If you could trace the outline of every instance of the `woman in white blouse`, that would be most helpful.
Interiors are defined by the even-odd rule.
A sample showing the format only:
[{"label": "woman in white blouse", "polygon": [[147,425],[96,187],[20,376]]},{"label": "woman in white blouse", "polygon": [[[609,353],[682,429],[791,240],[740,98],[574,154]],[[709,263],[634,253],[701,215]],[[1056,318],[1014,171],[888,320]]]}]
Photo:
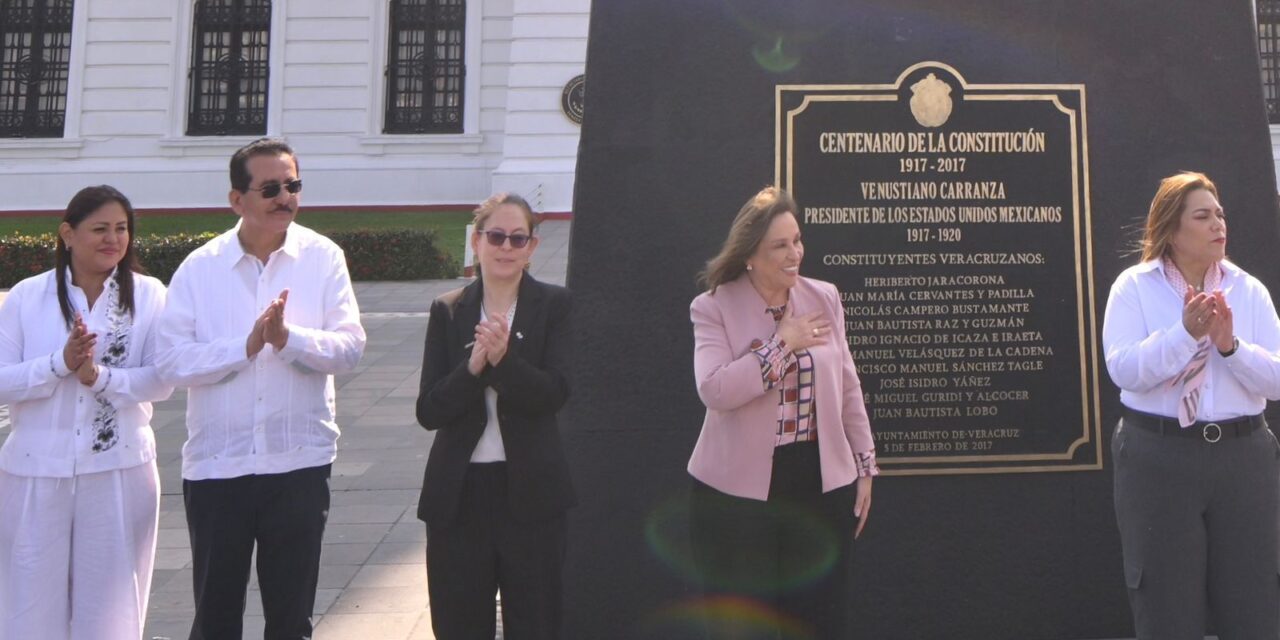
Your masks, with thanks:
[{"label": "woman in white blouse", "polygon": [[1265,285],[1225,259],[1227,225],[1214,183],[1201,173],[1182,173],[1163,180],[1150,207],[1142,247],[1142,262],[1122,272],[1110,291],[1102,337],[1108,371],[1120,389],[1124,415],[1113,440],[1115,505],[1123,549],[1124,571],[1139,640],[1203,639],[1209,615],[1221,640],[1250,640],[1280,636],[1280,568],[1277,545],[1277,505],[1280,447],[1262,415],[1267,399],[1280,399],[1280,322]]},{"label": "woman in white blouse", "polygon": [[164,306],[165,290],[159,280],[140,274],[134,247],[134,212],[127,198],[111,186],[84,188],[71,199],[58,232],[55,269],[27,279],[15,285],[0,308],[0,402],[10,406],[11,432],[0,451],[0,638],[52,640],[90,638],[110,640],[141,639],[152,574],[160,494],[150,402],[166,399],[173,390],[160,382],[154,369],[154,321]]}]

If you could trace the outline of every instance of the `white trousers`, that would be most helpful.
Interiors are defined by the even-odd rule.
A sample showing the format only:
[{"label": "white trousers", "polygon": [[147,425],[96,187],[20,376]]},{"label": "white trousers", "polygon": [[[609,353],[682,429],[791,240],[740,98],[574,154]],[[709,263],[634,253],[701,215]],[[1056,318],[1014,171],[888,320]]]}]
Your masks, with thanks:
[{"label": "white trousers", "polygon": [[155,461],[130,468],[63,478],[26,477],[0,472],[0,640],[138,640],[142,637],[154,563],[159,505],[159,479]]}]

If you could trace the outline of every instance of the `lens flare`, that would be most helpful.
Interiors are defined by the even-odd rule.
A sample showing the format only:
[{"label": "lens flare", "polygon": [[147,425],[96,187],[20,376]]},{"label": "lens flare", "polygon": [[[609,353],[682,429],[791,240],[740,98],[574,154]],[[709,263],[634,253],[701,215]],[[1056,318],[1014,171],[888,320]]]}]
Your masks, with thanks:
[{"label": "lens flare", "polygon": [[644,534],[650,551],[669,568],[682,577],[692,583],[698,583],[698,571],[693,557],[689,535],[689,499],[669,498],[656,506],[646,517]]},{"label": "lens flare", "polygon": [[780,545],[785,548],[788,556],[783,568],[750,562],[738,563],[699,559],[692,547],[690,536],[690,512],[688,499],[672,499],[662,502],[650,512],[645,522],[645,538],[652,553],[674,572],[689,582],[713,589],[761,595],[782,594],[812,583],[825,576],[834,568],[838,553],[838,541],[835,531],[808,510],[789,503],[771,504],[771,518],[778,526]]},{"label": "lens flare", "polygon": [[814,640],[815,636],[807,624],[781,613],[759,601],[740,597],[719,596],[678,603],[662,608],[650,616],[644,623],[644,637],[655,637],[673,640],[688,638],[707,638],[713,640]]},{"label": "lens flare", "polygon": [[805,46],[821,39],[831,32],[833,25],[829,15],[829,8],[815,2],[804,0],[782,3],[771,0],[722,0],[727,15],[735,26],[750,38],[752,58],[762,69],[771,73],[780,74],[791,71],[802,63]]},{"label": "lens flare", "polygon": [[800,61],[800,56],[783,50],[784,37],[779,36],[771,47],[765,47],[758,44],[752,48],[752,54],[756,62],[765,70],[775,73],[783,73],[796,67]]}]

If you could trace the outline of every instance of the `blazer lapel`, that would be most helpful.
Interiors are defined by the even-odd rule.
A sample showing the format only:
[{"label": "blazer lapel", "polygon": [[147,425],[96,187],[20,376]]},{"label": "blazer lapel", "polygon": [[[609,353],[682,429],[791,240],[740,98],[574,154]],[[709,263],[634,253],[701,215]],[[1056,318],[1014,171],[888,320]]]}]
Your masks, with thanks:
[{"label": "blazer lapel", "polygon": [[800,283],[790,289],[790,299],[789,303],[792,307],[792,313],[796,316],[801,316],[816,312],[821,312],[825,310],[821,300],[811,295],[811,291]]},{"label": "blazer lapel", "polygon": [[727,318],[725,324],[731,338],[731,346],[739,357],[747,353],[753,340],[769,336],[776,328],[776,323],[767,309],[767,304],[744,274],[737,279],[720,286],[726,289],[726,293],[731,295],[729,308],[736,317],[731,319]]},{"label": "blazer lapel", "polygon": [[[480,314],[483,298],[482,282],[478,277],[476,281],[464,288],[462,295],[454,311],[453,319],[458,332],[459,346],[466,345],[474,341],[475,326],[479,323]],[[463,352],[470,353],[470,347],[464,347]]]},{"label": "blazer lapel", "polygon": [[539,317],[542,303],[542,287],[530,274],[526,273],[521,278],[515,315],[512,322],[508,346],[508,352],[519,353],[523,346],[535,318]]}]

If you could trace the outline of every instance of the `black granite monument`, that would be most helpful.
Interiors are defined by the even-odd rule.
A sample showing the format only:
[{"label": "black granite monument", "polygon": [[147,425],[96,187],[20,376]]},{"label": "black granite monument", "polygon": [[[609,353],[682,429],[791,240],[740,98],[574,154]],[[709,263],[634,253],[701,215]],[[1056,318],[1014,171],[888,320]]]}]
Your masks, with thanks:
[{"label": "black granite monument", "polygon": [[750,606],[700,603],[691,580],[687,536],[687,461],[704,415],[692,379],[689,302],[698,292],[694,275],[718,248],[739,205],[762,186],[774,182],[794,192],[806,243],[804,274],[836,283],[844,298],[849,339],[861,376],[885,476],[877,481],[870,523],[856,550],[857,593],[850,604],[863,639],[1050,639],[1119,638],[1132,633],[1111,499],[1110,434],[1119,415],[1118,393],[1106,375],[1099,333],[1107,292],[1115,275],[1138,259],[1129,251],[1159,179],[1181,169],[1202,170],[1217,180],[1231,228],[1229,256],[1274,289],[1280,288],[1274,168],[1263,102],[1251,2],[1183,0],[901,0],[894,2],[838,0],[595,0],[592,13],[569,277],[576,304],[575,390],[563,424],[581,504],[572,514],[566,589],[567,638],[691,638],[701,616],[753,617]]}]

